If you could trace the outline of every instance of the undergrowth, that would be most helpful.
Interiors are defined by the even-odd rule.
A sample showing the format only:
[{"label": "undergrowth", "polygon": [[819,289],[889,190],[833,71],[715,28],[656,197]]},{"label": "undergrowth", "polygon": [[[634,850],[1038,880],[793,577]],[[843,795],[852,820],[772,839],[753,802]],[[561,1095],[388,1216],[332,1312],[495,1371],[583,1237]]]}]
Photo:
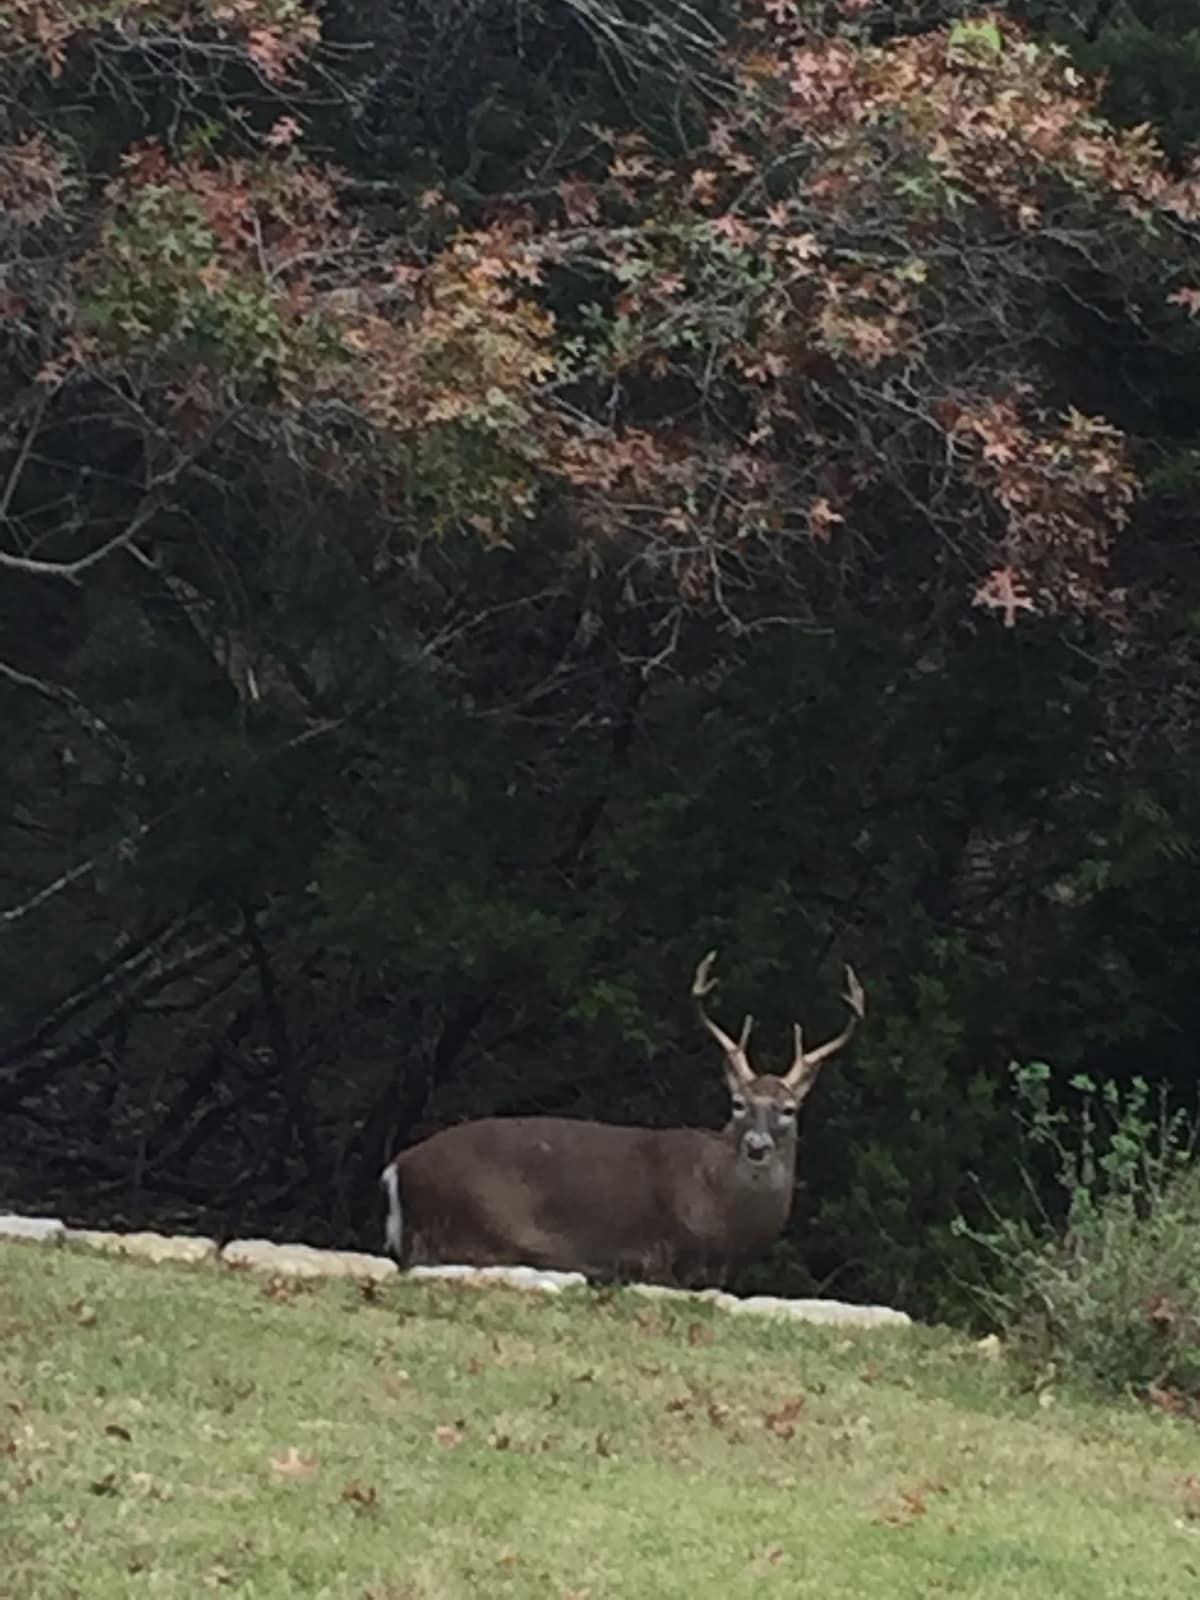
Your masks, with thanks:
[{"label": "undergrowth", "polygon": [[1016,1355],[1036,1367],[1041,1382],[1063,1373],[1110,1391],[1129,1390],[1163,1406],[1200,1412],[1200,1163],[1196,1162],[1197,1120],[1154,1100],[1144,1080],[1098,1086],[1084,1075],[1072,1078],[1065,1103],[1053,1102],[1050,1067],[1035,1062],[1012,1067],[1024,1147],[1023,1168],[1030,1196],[1041,1196],[1048,1176],[1062,1201],[1056,1215],[1035,1198],[1032,1220],[992,1216],[988,1227],[956,1226],[984,1251],[986,1265],[976,1289],[994,1320],[1004,1330]]}]

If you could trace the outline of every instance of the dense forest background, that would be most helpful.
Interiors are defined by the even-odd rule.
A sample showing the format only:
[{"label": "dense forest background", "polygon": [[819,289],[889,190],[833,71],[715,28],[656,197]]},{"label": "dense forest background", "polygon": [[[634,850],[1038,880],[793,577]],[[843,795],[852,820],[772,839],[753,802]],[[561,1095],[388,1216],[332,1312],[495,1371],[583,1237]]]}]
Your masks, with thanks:
[{"label": "dense forest background", "polygon": [[0,13],[0,1151],[0,1202],[104,1222],[379,1246],[378,1167],[394,1149],[464,1115],[542,1110],[652,1123],[721,1121],[722,1078],[687,998],[697,958],[720,949],[718,1016],[755,1012],[761,1064],[785,1055],[793,1018],[815,1034],[841,1026],[840,964],[851,959],[868,989],[869,1022],[809,1100],[793,1226],[757,1278],[954,1315],[970,1247],[952,1221],[1036,1205],[1019,1165],[1009,1063],[1151,1083],[1194,1105],[1200,1025],[1200,543],[1200,25],[1186,0],[1061,0],[980,9],[936,0],[9,0]]}]

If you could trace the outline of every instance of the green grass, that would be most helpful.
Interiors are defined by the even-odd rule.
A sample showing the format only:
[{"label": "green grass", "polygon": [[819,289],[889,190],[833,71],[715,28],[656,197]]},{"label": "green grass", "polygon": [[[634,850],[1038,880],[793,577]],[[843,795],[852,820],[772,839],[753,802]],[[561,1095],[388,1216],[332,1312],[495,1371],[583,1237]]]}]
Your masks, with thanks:
[{"label": "green grass", "polygon": [[1182,1419],[1060,1394],[1049,1407],[1018,1391],[1012,1372],[946,1332],[916,1328],[856,1333],[737,1318],[707,1307],[668,1307],[629,1295],[528,1296],[514,1291],[398,1283],[370,1299],[344,1282],[290,1291],[224,1269],[159,1266],[14,1243],[0,1245],[0,1596],[5,1600],[325,1596],[348,1600],[505,1600],[516,1597],[652,1600],[656,1597],[1019,1600],[1173,1599],[1200,1591],[1200,1483],[1200,1430]]}]

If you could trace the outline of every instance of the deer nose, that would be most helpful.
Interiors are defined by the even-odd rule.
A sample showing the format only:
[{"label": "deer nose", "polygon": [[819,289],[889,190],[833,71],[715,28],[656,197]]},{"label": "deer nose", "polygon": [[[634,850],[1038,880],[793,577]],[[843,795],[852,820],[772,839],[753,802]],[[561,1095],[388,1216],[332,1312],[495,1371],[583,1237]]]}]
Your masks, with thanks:
[{"label": "deer nose", "polygon": [[745,1136],[743,1145],[747,1158],[754,1162],[760,1162],[766,1159],[774,1147],[774,1142],[769,1134],[756,1130],[749,1130]]}]

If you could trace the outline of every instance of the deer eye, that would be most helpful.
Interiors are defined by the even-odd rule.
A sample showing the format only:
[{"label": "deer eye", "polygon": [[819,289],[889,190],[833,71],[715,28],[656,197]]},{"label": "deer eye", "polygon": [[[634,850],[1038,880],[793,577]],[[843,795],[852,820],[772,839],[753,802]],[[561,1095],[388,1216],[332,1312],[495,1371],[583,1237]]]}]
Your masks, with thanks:
[{"label": "deer eye", "polygon": [[732,1111],[735,1116],[740,1116],[745,1114],[747,1108],[745,1099],[735,1096],[731,1102]]},{"label": "deer eye", "polygon": [[797,1113],[796,1107],[788,1105],[780,1105],[777,1109],[778,1118],[783,1121],[789,1121],[794,1119]]}]

